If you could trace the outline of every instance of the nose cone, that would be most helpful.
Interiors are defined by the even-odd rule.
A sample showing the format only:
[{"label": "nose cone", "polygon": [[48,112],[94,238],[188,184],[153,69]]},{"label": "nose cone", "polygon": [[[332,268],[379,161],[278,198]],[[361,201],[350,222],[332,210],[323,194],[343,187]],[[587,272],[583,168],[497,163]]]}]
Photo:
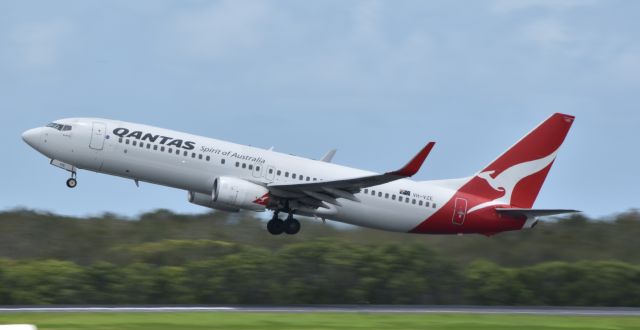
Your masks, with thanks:
[{"label": "nose cone", "polygon": [[40,138],[41,133],[40,129],[36,128],[32,129],[30,129],[22,133],[22,139],[29,145],[34,148],[36,148],[36,144],[37,145]]}]

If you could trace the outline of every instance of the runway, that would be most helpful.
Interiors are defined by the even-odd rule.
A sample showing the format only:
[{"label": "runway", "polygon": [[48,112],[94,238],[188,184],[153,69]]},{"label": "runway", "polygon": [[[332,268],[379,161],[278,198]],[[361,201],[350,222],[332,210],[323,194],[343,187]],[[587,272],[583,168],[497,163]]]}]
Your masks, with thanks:
[{"label": "runway", "polygon": [[40,312],[67,313],[108,312],[129,313],[141,312],[148,313],[189,312],[212,312],[279,313],[366,313],[379,314],[390,313],[435,314],[501,314],[524,315],[555,315],[578,316],[640,316],[640,308],[596,308],[564,307],[494,307],[472,306],[375,306],[331,305],[333,306],[194,306],[176,307],[172,306],[162,307],[151,306],[147,307],[129,307],[123,306],[99,307],[0,307],[0,313],[21,313],[25,312],[36,313]]}]

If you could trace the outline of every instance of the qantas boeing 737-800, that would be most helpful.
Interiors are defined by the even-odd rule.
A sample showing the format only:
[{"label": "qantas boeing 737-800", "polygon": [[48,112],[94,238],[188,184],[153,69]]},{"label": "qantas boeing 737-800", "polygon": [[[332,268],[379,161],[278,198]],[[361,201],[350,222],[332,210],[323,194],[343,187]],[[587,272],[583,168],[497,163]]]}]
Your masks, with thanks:
[{"label": "qantas boeing 737-800", "polygon": [[[416,182],[409,179],[419,170],[434,145],[431,141],[400,169],[380,174],[338,165],[331,163],[332,151],[319,161],[150,126],[120,121],[95,118],[78,118],[57,120],[45,126],[28,130],[21,135],[25,142],[50,159],[50,163],[71,173],[66,185],[71,188],[77,186],[76,173],[79,168],[131,179],[163,185],[188,191],[188,202],[214,209],[232,212],[243,210],[260,211],[270,210],[275,212],[266,227],[271,234],[296,234],[301,228],[294,215],[303,215],[396,232],[444,234],[478,233],[488,235],[506,231],[533,227],[540,216],[563,214],[577,211],[557,209],[532,209],[533,204],[565,138],[574,120],[573,116],[555,113],[478,173],[467,178]],[[289,214],[284,221],[279,218],[280,211]]]}]

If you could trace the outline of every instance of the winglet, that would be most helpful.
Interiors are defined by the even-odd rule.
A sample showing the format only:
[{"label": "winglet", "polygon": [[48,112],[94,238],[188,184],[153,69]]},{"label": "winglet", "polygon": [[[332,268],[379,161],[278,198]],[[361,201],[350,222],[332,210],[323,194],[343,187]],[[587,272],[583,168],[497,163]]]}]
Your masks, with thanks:
[{"label": "winglet", "polygon": [[321,159],[321,161],[326,162],[331,162],[337,150],[335,149],[330,149]]},{"label": "winglet", "polygon": [[420,168],[431,151],[436,142],[429,142],[419,153],[415,155],[413,159],[407,163],[404,167],[396,171],[390,172],[388,174],[396,175],[406,177],[410,177],[417,173]]}]

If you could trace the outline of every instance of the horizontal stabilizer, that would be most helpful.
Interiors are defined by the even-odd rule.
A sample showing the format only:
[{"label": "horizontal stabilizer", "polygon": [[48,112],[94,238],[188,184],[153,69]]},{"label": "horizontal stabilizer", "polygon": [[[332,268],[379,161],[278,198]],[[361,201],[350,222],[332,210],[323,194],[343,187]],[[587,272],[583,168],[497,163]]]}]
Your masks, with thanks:
[{"label": "horizontal stabilizer", "polygon": [[577,210],[557,209],[538,209],[516,208],[496,208],[495,210],[500,214],[510,216],[523,216],[528,218],[535,217],[548,216],[564,214],[582,212]]}]

